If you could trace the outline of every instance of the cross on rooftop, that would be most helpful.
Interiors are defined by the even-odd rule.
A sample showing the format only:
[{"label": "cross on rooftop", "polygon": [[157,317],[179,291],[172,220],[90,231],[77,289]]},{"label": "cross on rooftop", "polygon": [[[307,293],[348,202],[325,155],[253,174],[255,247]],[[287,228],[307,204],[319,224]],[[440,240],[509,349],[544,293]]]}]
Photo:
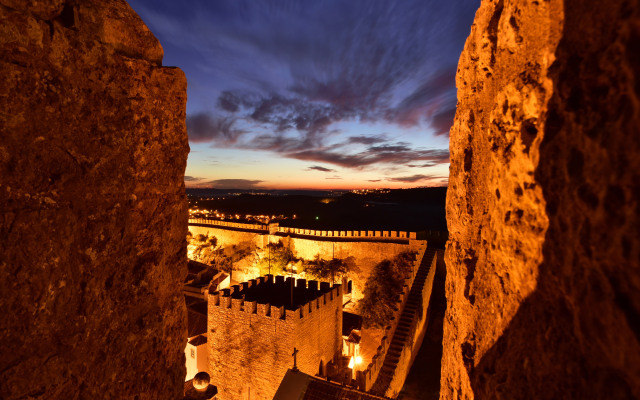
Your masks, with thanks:
[{"label": "cross on rooftop", "polygon": [[294,351],[293,351],[292,355],[294,359],[294,363],[293,370],[296,371],[298,370],[297,365],[297,354],[299,351],[298,349],[294,347]]}]

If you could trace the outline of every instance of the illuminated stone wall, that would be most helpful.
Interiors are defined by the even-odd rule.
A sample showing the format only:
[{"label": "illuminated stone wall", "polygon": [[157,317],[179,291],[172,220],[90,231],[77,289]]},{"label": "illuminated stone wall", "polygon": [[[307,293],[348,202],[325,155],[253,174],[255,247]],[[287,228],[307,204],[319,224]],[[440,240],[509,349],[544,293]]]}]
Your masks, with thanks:
[{"label": "illuminated stone wall", "polygon": [[638,198],[640,177],[640,107],[638,42],[640,37],[640,15],[637,1],[531,1],[483,0],[460,60],[457,73],[458,107],[450,138],[451,165],[447,203],[447,217],[450,236],[446,254],[447,273],[441,399],[502,398],[582,399],[587,398],[627,399],[640,397],[640,269],[639,260],[640,242]]},{"label": "illuminated stone wall", "polygon": [[185,373],[184,353],[186,325],[181,283],[186,273],[186,254],[187,208],[183,180],[188,148],[185,124],[186,78],[179,69],[161,67],[163,52],[159,43],[125,1],[32,1],[0,0],[0,315],[0,399],[44,398],[49,399],[180,399]]},{"label": "illuminated stone wall", "polygon": [[[303,305],[296,310],[287,310],[270,304],[231,298],[231,292],[241,290],[237,287],[210,294],[209,298],[208,339],[211,382],[217,386],[220,398],[227,400],[243,400],[249,398],[259,400],[271,400],[288,368],[293,368],[293,349],[298,348],[297,365],[301,371],[311,375],[318,374],[321,359],[325,364],[341,350],[342,310],[342,287],[338,285],[331,288],[326,284],[319,298]],[[248,283],[252,285],[266,285],[266,276]],[[298,280],[297,285],[304,284],[304,280]]]},{"label": "illuminated stone wall", "polygon": [[189,225],[188,229],[194,236],[200,234],[217,237],[218,245],[227,246],[244,242],[250,242],[258,247],[262,247],[266,244],[267,236],[264,232],[257,232],[245,230],[224,229],[223,227],[207,226],[199,226]]},{"label": "illuminated stone wall", "polygon": [[[220,245],[226,246],[248,241],[261,248],[267,244],[267,240],[274,242],[281,241],[293,251],[295,257],[311,260],[318,254],[324,259],[339,258],[354,257],[359,270],[353,273],[349,277],[353,282],[353,296],[354,300],[361,298],[365,283],[375,265],[384,260],[394,258],[397,254],[408,251],[418,252],[425,249],[427,242],[423,240],[408,239],[405,243],[395,243],[391,241],[345,241],[315,240],[314,238],[286,237],[262,234],[255,232],[244,231],[207,226],[196,226],[190,225],[188,230],[194,234],[206,234],[217,237]],[[237,273],[240,278],[246,273]]]}]

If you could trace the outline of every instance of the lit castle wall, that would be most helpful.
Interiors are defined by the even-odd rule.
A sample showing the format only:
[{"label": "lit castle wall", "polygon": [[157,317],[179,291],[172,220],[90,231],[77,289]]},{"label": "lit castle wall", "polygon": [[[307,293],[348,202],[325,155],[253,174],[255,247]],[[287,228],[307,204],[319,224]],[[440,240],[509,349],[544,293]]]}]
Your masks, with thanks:
[{"label": "lit castle wall", "polygon": [[293,366],[293,349],[298,348],[297,365],[302,372],[314,375],[340,352],[342,324],[342,287],[323,282],[299,280],[271,275],[255,279],[209,295],[208,303],[209,311],[208,325],[209,367],[211,378],[218,388],[220,395],[224,400],[245,399],[272,399],[288,368]]},{"label": "lit castle wall", "polygon": [[[359,270],[349,275],[349,279],[353,281],[353,301],[361,298],[365,283],[375,265],[386,259],[390,259],[402,252],[415,251],[419,253],[426,248],[427,240],[416,240],[416,232],[390,231],[321,231],[286,227],[239,223],[206,219],[189,219],[189,230],[193,235],[202,234],[216,237],[220,245],[230,245],[248,241],[260,248],[264,247],[269,241],[274,242],[283,241],[292,251],[295,257],[307,259],[313,259],[317,254],[324,259],[354,257]],[[242,276],[242,271],[238,271],[237,276]]]}]

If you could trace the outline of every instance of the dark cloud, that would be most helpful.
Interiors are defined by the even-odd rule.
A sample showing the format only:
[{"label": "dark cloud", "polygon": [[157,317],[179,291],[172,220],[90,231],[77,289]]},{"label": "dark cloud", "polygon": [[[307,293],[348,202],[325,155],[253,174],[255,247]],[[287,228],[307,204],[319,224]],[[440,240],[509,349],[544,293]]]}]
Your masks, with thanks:
[{"label": "dark cloud", "polygon": [[[455,67],[449,66],[431,75],[420,84],[397,105],[385,111],[385,118],[390,122],[406,127],[427,124],[433,126],[433,120],[434,116],[448,112],[452,104],[454,109],[456,103],[455,80]],[[434,134],[443,134],[439,131]]]},{"label": "dark cloud", "polygon": [[236,120],[231,118],[219,117],[215,117],[206,113],[199,113],[188,116],[186,122],[188,135],[191,142],[205,142],[212,141],[230,145],[236,143],[239,137],[247,132],[233,127]]},{"label": "dark cloud", "polygon": [[443,110],[433,116],[431,120],[431,125],[436,135],[448,135],[454,119],[456,111],[455,104],[453,106]]},{"label": "dark cloud", "polygon": [[387,141],[387,140],[384,136],[380,135],[376,136],[365,136],[359,135],[361,136],[352,136],[347,139],[348,144],[349,143],[353,143],[360,144],[371,145]]},{"label": "dark cloud", "polygon": [[387,180],[394,182],[413,183],[420,181],[428,180],[431,181],[435,180],[439,180],[443,177],[441,176],[427,175],[420,174],[416,174],[416,175],[400,177],[388,178]]},{"label": "dark cloud", "polygon": [[249,189],[258,188],[258,185],[264,181],[260,180],[234,179],[220,179],[207,182],[206,185],[221,189]]},{"label": "dark cloud", "polygon": [[438,163],[432,162],[427,162],[429,163],[419,164],[408,164],[407,167],[414,168],[425,168],[432,167],[438,165]]},{"label": "dark cloud", "polygon": [[342,152],[335,151],[317,150],[305,150],[287,154],[288,157],[301,160],[310,161],[323,162],[349,168],[358,168],[374,164],[405,164],[416,161],[426,161],[441,164],[449,162],[449,151],[436,149],[430,150],[416,150],[409,147],[403,143],[392,145],[370,146],[367,150],[353,154],[346,154]]},{"label": "dark cloud", "polygon": [[309,170],[314,170],[324,172],[336,172],[334,171],[336,170],[327,168],[320,166],[312,166],[306,169]]},{"label": "dark cloud", "polygon": [[234,113],[238,111],[240,107],[241,100],[238,96],[233,93],[229,91],[223,91],[221,95],[218,98],[217,104],[219,108],[226,111]]},{"label": "dark cloud", "polygon": [[191,182],[198,181],[204,179],[204,178],[188,176],[185,176],[184,179],[185,182]]},{"label": "dark cloud", "polygon": [[352,128],[356,123],[395,125],[401,130],[406,127],[419,127],[429,134],[446,135],[452,123],[456,100],[454,76],[458,59],[480,0],[406,0],[394,2],[381,0],[328,0],[314,3],[241,0],[197,1],[187,8],[179,2],[148,0],[130,0],[131,5],[142,17],[163,44],[166,65],[180,65],[189,79],[189,109],[207,109],[207,113],[189,114],[187,121],[190,142],[210,142],[216,146],[273,152],[275,157],[285,157],[356,168],[377,164],[410,165],[441,164],[449,161],[443,150],[422,150],[414,138],[407,138],[413,144],[398,144],[382,135],[365,136]]},{"label": "dark cloud", "polygon": [[380,179],[374,179],[370,180],[366,180],[369,182],[379,182],[382,180]]},{"label": "dark cloud", "polygon": [[309,135],[326,132],[328,126],[337,121],[347,118],[346,112],[332,105],[310,101],[307,99],[296,97],[285,97],[278,95],[270,96],[250,100],[243,103],[248,108],[247,119],[254,122],[269,125],[278,132],[283,132],[291,130],[297,131]]}]

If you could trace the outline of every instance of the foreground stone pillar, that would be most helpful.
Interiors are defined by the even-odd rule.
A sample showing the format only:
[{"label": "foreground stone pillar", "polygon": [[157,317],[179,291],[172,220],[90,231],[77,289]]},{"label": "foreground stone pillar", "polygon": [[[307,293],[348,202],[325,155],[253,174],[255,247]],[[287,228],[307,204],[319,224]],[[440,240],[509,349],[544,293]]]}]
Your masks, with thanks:
[{"label": "foreground stone pillar", "polygon": [[180,399],[185,374],[184,357],[186,325],[181,283],[185,274],[187,217],[183,178],[188,148],[185,126],[186,78],[179,69],[161,67],[163,48],[124,0],[43,1],[0,0],[0,398],[95,399],[111,398]]},{"label": "foreground stone pillar", "polygon": [[457,79],[459,104],[451,136],[451,167],[447,203],[447,214],[450,236],[446,254],[447,270],[446,294],[448,303],[445,321],[441,387],[441,399],[501,398],[575,399],[592,398],[623,399],[640,397],[640,228],[638,201],[640,174],[640,56],[640,19],[637,1],[483,0],[459,63]]}]

